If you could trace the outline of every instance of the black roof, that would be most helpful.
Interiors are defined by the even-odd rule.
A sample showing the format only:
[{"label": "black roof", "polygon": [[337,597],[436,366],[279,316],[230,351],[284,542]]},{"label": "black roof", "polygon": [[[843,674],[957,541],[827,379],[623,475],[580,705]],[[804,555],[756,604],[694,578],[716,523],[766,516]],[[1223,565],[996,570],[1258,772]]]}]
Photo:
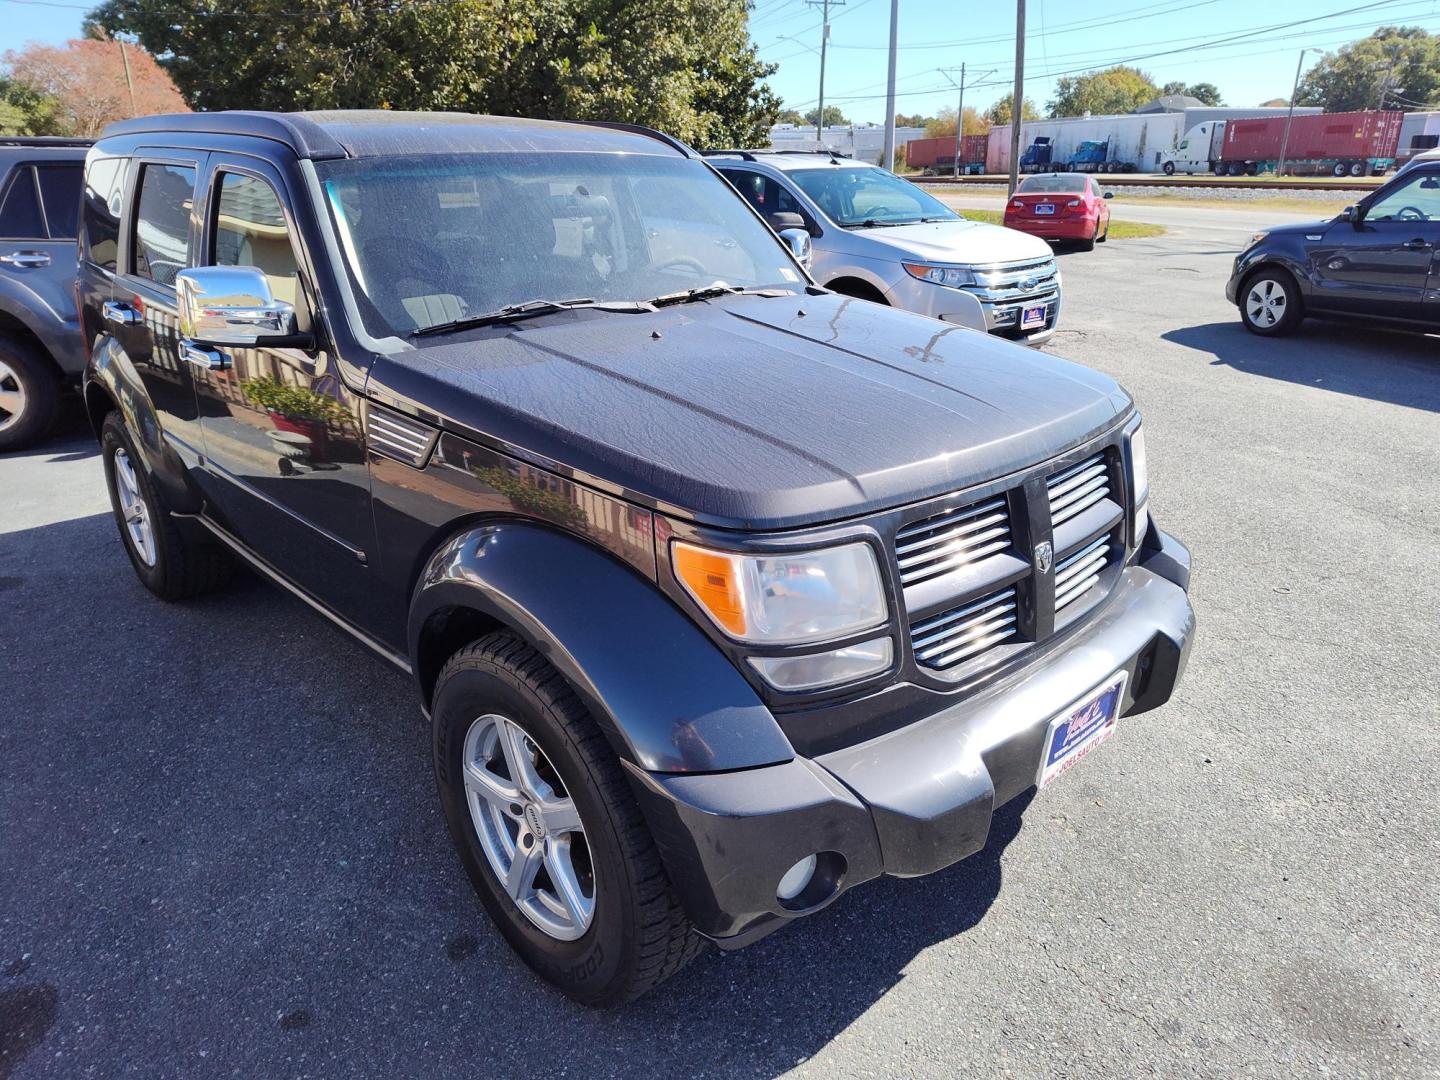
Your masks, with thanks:
[{"label": "black roof", "polygon": [[684,144],[658,132],[636,126],[595,122],[574,123],[444,112],[404,112],[384,110],[341,110],[324,112],[277,112],[233,111],[163,114],[114,122],[105,129],[101,138],[138,134],[201,134],[246,136],[274,141],[290,147],[299,157],[321,160],[403,153],[575,151],[694,154]]}]

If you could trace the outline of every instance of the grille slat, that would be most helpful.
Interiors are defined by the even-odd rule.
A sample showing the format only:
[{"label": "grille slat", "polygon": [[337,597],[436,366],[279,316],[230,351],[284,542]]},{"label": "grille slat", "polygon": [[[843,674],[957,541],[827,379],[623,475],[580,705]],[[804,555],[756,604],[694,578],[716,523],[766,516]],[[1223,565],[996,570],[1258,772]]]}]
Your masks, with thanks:
[{"label": "grille slat", "polygon": [[1101,452],[1051,477],[1047,484],[1052,524],[1052,529],[1110,496],[1110,486],[1108,468]]},{"label": "grille slat", "polygon": [[944,612],[915,624],[911,628],[912,645],[918,662],[931,668],[944,669],[976,656],[1012,637],[1017,633],[1017,601],[1015,588],[1009,588],[951,611]]},{"label": "grille slat", "polygon": [[901,529],[896,536],[896,550],[902,585],[909,585],[977,562],[1011,546],[1008,503],[1001,497],[925,519]]},{"label": "grille slat", "polygon": [[1105,535],[1075,553],[1064,558],[1056,567],[1055,586],[1056,591],[1055,610],[1059,611],[1082,596],[1099,581],[1100,575],[1108,564],[1110,555],[1110,538]]}]

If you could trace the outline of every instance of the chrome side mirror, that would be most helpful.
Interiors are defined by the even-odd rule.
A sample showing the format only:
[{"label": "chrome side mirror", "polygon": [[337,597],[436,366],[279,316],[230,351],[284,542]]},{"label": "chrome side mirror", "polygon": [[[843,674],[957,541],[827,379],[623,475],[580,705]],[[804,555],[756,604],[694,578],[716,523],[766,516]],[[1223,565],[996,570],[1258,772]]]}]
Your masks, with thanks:
[{"label": "chrome side mirror", "polygon": [[811,265],[813,250],[812,239],[808,231],[803,228],[787,228],[779,231],[778,236],[785,242],[794,258],[808,271]]},{"label": "chrome side mirror", "polygon": [[299,337],[296,311],[293,304],[273,298],[266,276],[258,268],[245,266],[187,268],[177,273],[175,281],[180,331],[183,337],[201,345],[242,347],[297,344]]}]

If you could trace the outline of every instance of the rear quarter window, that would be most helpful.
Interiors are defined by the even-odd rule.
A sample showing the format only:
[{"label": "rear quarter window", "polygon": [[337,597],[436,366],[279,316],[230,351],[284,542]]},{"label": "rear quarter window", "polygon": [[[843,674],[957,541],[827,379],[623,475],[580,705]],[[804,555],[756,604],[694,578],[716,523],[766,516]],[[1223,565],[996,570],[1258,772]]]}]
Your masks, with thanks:
[{"label": "rear quarter window", "polygon": [[86,167],[80,226],[83,257],[92,264],[112,273],[117,269],[118,243],[128,159],[117,157],[92,155]]},{"label": "rear quarter window", "polygon": [[32,167],[26,164],[12,169],[5,183],[3,194],[0,198],[0,238],[11,239],[45,239],[44,225]]},{"label": "rear quarter window", "polygon": [[82,178],[82,169],[80,165],[45,164],[36,166],[36,170],[48,233],[51,239],[73,239],[77,236]]}]

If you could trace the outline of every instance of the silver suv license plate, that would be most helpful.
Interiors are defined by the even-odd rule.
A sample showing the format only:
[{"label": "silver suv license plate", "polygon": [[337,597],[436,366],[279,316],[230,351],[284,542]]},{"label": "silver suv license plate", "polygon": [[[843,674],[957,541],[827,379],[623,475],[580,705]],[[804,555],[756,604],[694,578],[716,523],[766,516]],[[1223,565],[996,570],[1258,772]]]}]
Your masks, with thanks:
[{"label": "silver suv license plate", "polygon": [[1122,671],[1113,676],[1079,703],[1068,708],[1052,720],[1049,725],[1036,786],[1042,789],[1062,775],[1114,732],[1128,676],[1127,672]]}]

